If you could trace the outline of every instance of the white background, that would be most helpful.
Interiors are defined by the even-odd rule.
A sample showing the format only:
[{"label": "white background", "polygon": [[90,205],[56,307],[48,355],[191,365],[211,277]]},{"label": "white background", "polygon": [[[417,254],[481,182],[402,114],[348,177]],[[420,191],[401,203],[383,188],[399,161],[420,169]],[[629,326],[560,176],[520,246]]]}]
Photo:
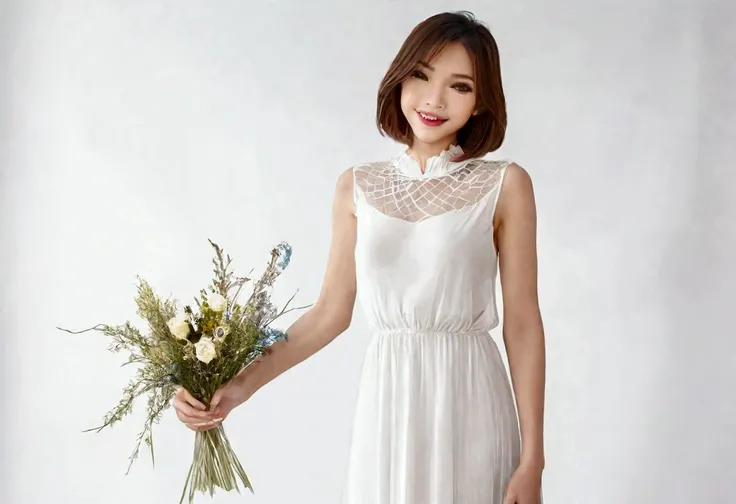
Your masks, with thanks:
[{"label": "white background", "polygon": [[[414,2],[107,0],[5,0],[2,4],[0,106],[2,185],[3,464],[0,501],[10,504],[176,503],[190,462],[193,435],[169,412],[155,431],[158,464],[153,470],[145,451],[126,477],[127,459],[142,421],[143,404],[122,425],[100,434],[85,434],[116,402],[131,373],[98,333],[74,336],[55,330],[57,324],[74,329],[134,318],[135,274],[142,274],[162,293],[187,299],[211,279],[209,236],[232,254],[241,273],[263,267],[270,247],[284,238],[295,246],[292,265],[277,287],[279,302],[299,289],[297,303],[312,303],[318,294],[329,246],[331,197],[338,174],[352,164],[393,156],[403,148],[379,136],[374,125],[375,95],[380,78],[412,26],[440,10],[469,9],[489,24],[500,45],[510,119],[507,141],[495,157],[511,157],[529,170],[535,182],[539,209],[540,294],[548,344],[546,504],[669,504],[732,502],[736,493],[736,440],[734,290],[736,88],[736,8],[726,0],[510,1]],[[227,431],[256,488],[256,495],[217,495],[215,503],[337,503],[341,492],[359,370],[368,335],[359,309],[352,327],[325,350],[270,384],[226,422]]]}]

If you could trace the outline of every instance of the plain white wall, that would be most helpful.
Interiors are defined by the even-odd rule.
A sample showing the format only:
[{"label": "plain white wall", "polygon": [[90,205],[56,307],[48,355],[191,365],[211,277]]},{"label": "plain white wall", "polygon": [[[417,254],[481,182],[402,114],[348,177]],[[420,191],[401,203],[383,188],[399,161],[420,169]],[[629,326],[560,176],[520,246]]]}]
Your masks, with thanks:
[{"label": "plain white wall", "polygon": [[[0,113],[2,177],[3,460],[1,500],[7,504],[173,502],[178,498],[191,456],[193,435],[169,412],[154,433],[158,461],[154,470],[145,451],[126,477],[127,459],[142,421],[143,407],[114,430],[84,435],[116,403],[131,374],[97,333],[72,336],[53,329],[134,320],[135,274],[142,274],[162,293],[188,299],[210,280],[208,236],[227,248],[242,272],[262,267],[270,246],[284,238],[295,246],[292,265],[277,287],[279,301],[299,290],[297,303],[312,303],[318,294],[329,245],[329,215],[336,176],[353,163],[394,155],[402,148],[378,136],[374,126],[375,91],[386,67],[413,25],[439,10],[469,9],[489,24],[500,44],[510,116],[508,139],[496,156],[513,158],[528,169],[535,180],[539,210],[540,293],[548,340],[547,459],[544,486],[547,504],[586,504],[730,502],[736,494],[734,292],[734,137],[736,133],[734,4],[689,0],[446,2],[219,1],[17,0],[3,3]],[[359,310],[352,328],[329,347],[269,385],[226,422],[227,431],[256,488],[256,496],[218,495],[214,502],[335,503],[340,496],[361,359],[369,336]]]}]

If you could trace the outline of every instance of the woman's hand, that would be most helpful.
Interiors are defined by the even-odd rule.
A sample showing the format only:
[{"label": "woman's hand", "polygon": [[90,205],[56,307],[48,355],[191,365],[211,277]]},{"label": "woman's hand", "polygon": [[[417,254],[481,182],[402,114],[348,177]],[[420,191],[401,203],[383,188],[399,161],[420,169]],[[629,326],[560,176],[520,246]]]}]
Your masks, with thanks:
[{"label": "woman's hand", "polygon": [[186,388],[180,387],[177,391],[172,402],[172,405],[176,411],[178,419],[182,422],[189,428],[195,431],[201,431],[210,429],[216,425],[215,418],[211,412],[207,410],[206,406],[195,398],[192,395]]},{"label": "woman's hand", "polygon": [[252,387],[248,386],[249,384],[248,380],[251,369],[248,369],[237,376],[218,390],[214,394],[210,403],[210,409],[214,418],[215,426],[223,421],[235,407],[239,406],[250,398],[253,392]]},{"label": "woman's hand", "polygon": [[180,421],[193,431],[204,431],[212,429],[220,425],[233,409],[247,400],[250,395],[244,382],[244,373],[237,376],[217,390],[212,399],[209,411],[204,404],[193,397],[189,391],[182,387],[175,394],[172,404]]},{"label": "woman's hand", "polygon": [[540,470],[530,466],[520,465],[510,478],[505,497],[504,504],[541,504],[541,485],[542,473]]}]

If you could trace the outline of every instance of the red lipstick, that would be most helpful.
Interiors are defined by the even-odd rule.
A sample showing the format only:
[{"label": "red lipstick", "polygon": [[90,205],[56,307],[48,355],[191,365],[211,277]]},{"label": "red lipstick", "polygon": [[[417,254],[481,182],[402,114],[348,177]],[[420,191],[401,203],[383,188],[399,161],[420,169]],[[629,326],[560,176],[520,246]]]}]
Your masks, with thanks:
[{"label": "red lipstick", "polygon": [[418,111],[417,110],[418,117],[422,123],[428,126],[438,126],[442,124],[448,120],[439,117],[435,115]]}]

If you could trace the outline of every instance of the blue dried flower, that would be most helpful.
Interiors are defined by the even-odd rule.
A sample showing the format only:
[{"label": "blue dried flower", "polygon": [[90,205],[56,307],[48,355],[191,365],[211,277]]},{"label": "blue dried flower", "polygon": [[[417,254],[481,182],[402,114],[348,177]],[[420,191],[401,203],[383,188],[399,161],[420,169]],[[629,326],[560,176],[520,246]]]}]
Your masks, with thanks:
[{"label": "blue dried flower", "polygon": [[279,261],[277,263],[277,267],[281,272],[289,265],[291,257],[292,252],[292,248],[287,242],[282,242],[276,247],[278,252],[279,257]]},{"label": "blue dried flower", "polygon": [[258,344],[264,347],[268,347],[280,340],[288,340],[287,334],[283,331],[278,330],[270,327],[263,328],[263,330],[258,342]]}]

